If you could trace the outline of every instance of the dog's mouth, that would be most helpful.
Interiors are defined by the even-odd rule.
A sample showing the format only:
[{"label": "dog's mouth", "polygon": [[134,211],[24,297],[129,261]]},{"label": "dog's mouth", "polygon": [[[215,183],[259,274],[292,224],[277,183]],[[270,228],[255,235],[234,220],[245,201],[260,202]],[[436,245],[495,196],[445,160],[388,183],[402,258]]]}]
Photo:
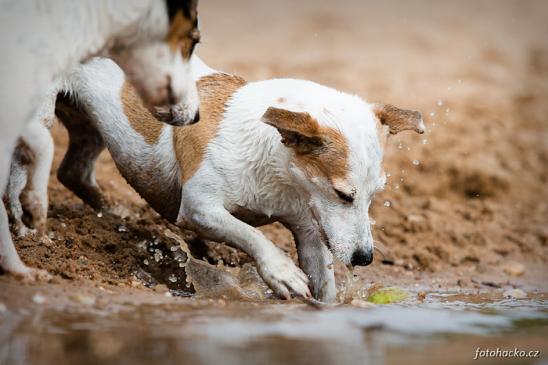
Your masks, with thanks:
[{"label": "dog's mouth", "polygon": [[178,104],[174,105],[157,106],[153,108],[153,113],[156,119],[165,123],[175,126],[184,126],[193,124],[197,123],[200,119],[200,114],[198,109],[195,113],[192,113],[188,110],[191,109],[183,105]]}]

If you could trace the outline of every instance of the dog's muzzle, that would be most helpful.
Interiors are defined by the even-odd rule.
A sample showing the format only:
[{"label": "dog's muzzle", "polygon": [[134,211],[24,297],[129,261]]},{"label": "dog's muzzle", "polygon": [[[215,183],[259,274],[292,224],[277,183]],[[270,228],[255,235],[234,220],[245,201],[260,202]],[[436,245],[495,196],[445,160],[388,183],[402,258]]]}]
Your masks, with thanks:
[{"label": "dog's muzzle", "polygon": [[351,258],[351,265],[354,266],[366,266],[372,263],[373,259],[373,251],[371,250],[366,251],[364,250],[356,250],[353,254]]},{"label": "dog's muzzle", "polygon": [[186,108],[182,106],[178,105],[158,107],[154,108],[154,116],[159,120],[165,123],[169,124],[173,126],[184,126],[194,124],[200,121],[200,114],[198,109],[194,114],[190,114]]}]

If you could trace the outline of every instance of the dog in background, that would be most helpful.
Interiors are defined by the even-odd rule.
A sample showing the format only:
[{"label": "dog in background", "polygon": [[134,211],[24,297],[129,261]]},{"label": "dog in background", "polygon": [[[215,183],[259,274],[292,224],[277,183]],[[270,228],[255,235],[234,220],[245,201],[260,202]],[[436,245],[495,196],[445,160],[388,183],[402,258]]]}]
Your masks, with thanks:
[{"label": "dog in background", "polygon": [[[333,256],[348,265],[369,265],[373,259],[373,243],[368,212],[373,195],[383,188],[386,179],[382,167],[383,152],[387,136],[404,130],[425,131],[420,113],[384,104],[370,104],[359,98],[309,81],[286,79],[247,82],[242,78],[213,70],[193,55],[192,67],[198,87],[202,119],[200,123],[183,128],[174,128],[160,122],[145,108],[131,84],[117,65],[108,59],[94,59],[76,69],[68,79],[74,94],[57,100],[58,116],[68,129],[73,148],[68,152],[58,174],[72,173],[80,176],[81,186],[68,186],[77,194],[94,185],[94,161],[105,144],[124,178],[163,217],[208,239],[227,243],[246,252],[255,260],[259,274],[280,297],[289,298],[291,294],[306,297],[311,295],[323,301],[335,301],[336,292]],[[278,220],[292,232],[297,246],[300,268],[255,227]],[[100,199],[84,200],[94,207],[100,207]],[[83,139],[92,132],[97,139]],[[79,161],[69,165],[64,161]]]},{"label": "dog in background", "polygon": [[[0,21],[0,49],[3,59],[0,65],[0,78],[2,82],[0,93],[0,194],[4,195],[9,171],[34,161],[41,167],[32,166],[33,173],[19,174],[20,180],[12,182],[7,198],[19,216],[25,205],[38,222],[45,222],[47,203],[47,173],[51,161],[51,153],[46,157],[40,154],[53,148],[46,126],[53,111],[50,98],[60,90],[69,90],[64,83],[64,76],[75,65],[97,55],[107,56],[116,61],[132,81],[145,106],[161,120],[176,125],[183,125],[199,121],[198,98],[195,84],[191,76],[189,59],[199,38],[197,19],[197,0],[126,0],[122,1],[94,0],[69,1],[65,0],[42,1],[36,0],[25,1],[7,0],[1,2]],[[11,238],[4,204],[0,204],[0,269],[28,281],[47,276],[45,272],[27,267],[18,256]],[[17,206],[17,197],[12,195],[21,190],[23,205]],[[15,155],[15,165],[10,164],[16,143],[20,148]],[[19,234],[26,232],[19,224]],[[22,189],[25,174],[28,178]]]}]

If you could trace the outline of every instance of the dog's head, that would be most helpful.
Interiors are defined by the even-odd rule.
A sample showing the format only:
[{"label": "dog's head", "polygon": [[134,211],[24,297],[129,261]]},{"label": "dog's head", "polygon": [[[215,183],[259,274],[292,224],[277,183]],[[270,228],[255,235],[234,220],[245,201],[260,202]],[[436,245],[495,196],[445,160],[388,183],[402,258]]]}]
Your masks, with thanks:
[{"label": "dog's head", "polygon": [[197,0],[165,0],[165,3],[158,2],[138,26],[138,29],[131,28],[119,35],[113,42],[113,46],[109,53],[124,71],[139,93],[146,105],[157,118],[172,125],[182,125],[191,124],[199,120],[199,101],[196,85],[193,79],[189,62],[195,47],[200,39],[197,14]]},{"label": "dog's head", "polygon": [[372,263],[374,247],[368,211],[374,194],[383,189],[386,178],[382,166],[384,144],[388,134],[395,134],[405,130],[413,130],[423,134],[424,126],[420,113],[402,109],[389,105],[370,105],[355,97],[350,97],[352,102],[330,109],[324,108],[321,113],[310,114],[305,112],[297,112],[271,107],[264,114],[263,121],[276,128],[282,137],[282,142],[291,153],[290,171],[299,188],[309,196],[309,204],[311,212],[321,229],[326,243],[336,257],[346,264],[364,266]]}]

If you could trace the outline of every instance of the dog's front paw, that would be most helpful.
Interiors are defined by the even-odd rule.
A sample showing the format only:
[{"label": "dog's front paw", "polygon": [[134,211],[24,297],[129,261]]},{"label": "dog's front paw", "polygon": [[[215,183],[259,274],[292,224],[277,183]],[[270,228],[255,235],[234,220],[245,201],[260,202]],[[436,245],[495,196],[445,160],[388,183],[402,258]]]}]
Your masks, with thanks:
[{"label": "dog's front paw", "polygon": [[270,256],[266,259],[258,263],[258,269],[259,273],[263,279],[276,294],[285,299],[291,299],[291,293],[301,297],[312,298],[308,285],[308,278],[301,269],[297,267],[291,259],[283,254],[279,252]]}]

